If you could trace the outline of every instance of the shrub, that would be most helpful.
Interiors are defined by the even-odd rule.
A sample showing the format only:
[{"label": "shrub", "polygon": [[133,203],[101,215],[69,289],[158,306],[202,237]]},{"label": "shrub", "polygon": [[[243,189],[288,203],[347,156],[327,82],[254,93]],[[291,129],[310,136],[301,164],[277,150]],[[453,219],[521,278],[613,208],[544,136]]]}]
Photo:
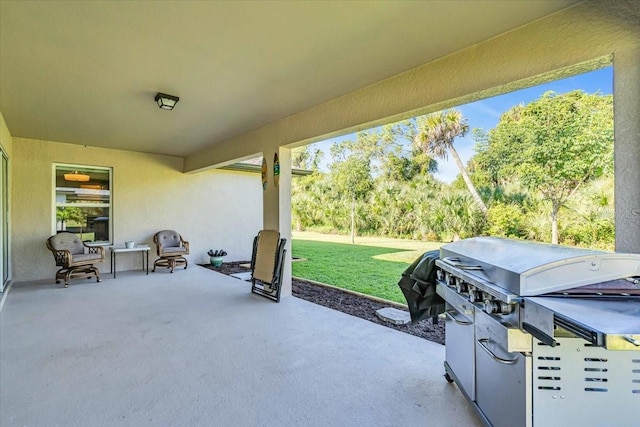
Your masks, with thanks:
[{"label": "shrub", "polygon": [[513,203],[509,204],[499,203],[494,203],[489,209],[487,214],[488,228],[488,234],[495,236],[523,238],[527,236],[526,227],[526,217],[521,206]]}]

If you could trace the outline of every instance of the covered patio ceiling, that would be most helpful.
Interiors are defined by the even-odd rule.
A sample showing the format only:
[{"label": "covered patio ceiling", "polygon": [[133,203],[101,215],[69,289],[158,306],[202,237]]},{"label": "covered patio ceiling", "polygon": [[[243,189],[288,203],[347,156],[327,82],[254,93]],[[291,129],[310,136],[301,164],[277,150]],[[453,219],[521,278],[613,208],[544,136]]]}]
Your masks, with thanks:
[{"label": "covered patio ceiling", "polygon": [[[531,1],[447,1],[348,1],[153,2],[1,1],[0,11],[0,109],[13,136],[184,157],[296,113],[413,68],[477,44],[575,4],[577,0]],[[153,99],[157,91],[181,97],[173,113],[157,109]]]}]

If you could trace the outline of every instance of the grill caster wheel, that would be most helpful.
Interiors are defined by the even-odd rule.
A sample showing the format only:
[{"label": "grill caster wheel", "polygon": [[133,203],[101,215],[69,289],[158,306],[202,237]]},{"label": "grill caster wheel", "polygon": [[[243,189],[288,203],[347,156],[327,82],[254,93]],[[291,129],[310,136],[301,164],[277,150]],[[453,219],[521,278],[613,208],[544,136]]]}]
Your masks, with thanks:
[{"label": "grill caster wheel", "polygon": [[449,383],[453,383],[454,381],[452,377],[447,373],[445,373],[444,376],[447,382]]}]

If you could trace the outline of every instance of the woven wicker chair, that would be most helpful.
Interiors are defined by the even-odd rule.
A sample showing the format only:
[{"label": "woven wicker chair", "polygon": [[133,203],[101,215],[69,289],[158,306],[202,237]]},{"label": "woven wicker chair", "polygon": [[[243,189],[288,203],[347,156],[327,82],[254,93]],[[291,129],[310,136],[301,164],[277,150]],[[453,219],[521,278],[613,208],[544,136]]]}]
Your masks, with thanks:
[{"label": "woven wicker chair", "polygon": [[251,292],[261,295],[274,301],[279,303],[280,298],[284,259],[286,253],[285,249],[286,239],[280,237],[280,233],[272,230],[262,230],[254,239],[251,263],[251,277],[252,287]]},{"label": "woven wicker chair", "polygon": [[99,271],[93,264],[105,261],[105,255],[104,248],[100,246],[89,246],[83,243],[77,235],[67,232],[62,232],[50,237],[46,242],[47,248],[52,252],[55,259],[56,265],[62,267],[56,273],[55,278],[57,283],[64,279],[64,288],[68,287],[70,278],[83,277],[90,278],[92,274],[95,275],[97,283],[101,281]]},{"label": "woven wicker chair", "polygon": [[184,270],[188,265],[188,260],[183,256],[189,254],[189,242],[183,240],[180,234],[172,230],[164,230],[155,234],[153,240],[157,247],[157,254],[159,258],[154,261],[152,272],[155,272],[157,266],[170,268],[170,272],[173,273],[176,266],[184,264]]}]

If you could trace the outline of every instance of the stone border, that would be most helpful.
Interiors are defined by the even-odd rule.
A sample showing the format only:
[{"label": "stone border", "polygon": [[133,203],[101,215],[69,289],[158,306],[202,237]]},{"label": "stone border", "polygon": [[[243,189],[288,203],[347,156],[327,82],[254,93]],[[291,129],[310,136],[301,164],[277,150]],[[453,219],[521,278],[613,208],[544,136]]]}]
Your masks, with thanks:
[{"label": "stone border", "polygon": [[387,300],[355,291],[324,283],[296,276],[292,276],[292,278],[297,280],[304,281],[311,283],[315,285],[327,287],[360,297],[369,299],[383,304],[387,304],[399,309],[408,310],[407,305]]}]

